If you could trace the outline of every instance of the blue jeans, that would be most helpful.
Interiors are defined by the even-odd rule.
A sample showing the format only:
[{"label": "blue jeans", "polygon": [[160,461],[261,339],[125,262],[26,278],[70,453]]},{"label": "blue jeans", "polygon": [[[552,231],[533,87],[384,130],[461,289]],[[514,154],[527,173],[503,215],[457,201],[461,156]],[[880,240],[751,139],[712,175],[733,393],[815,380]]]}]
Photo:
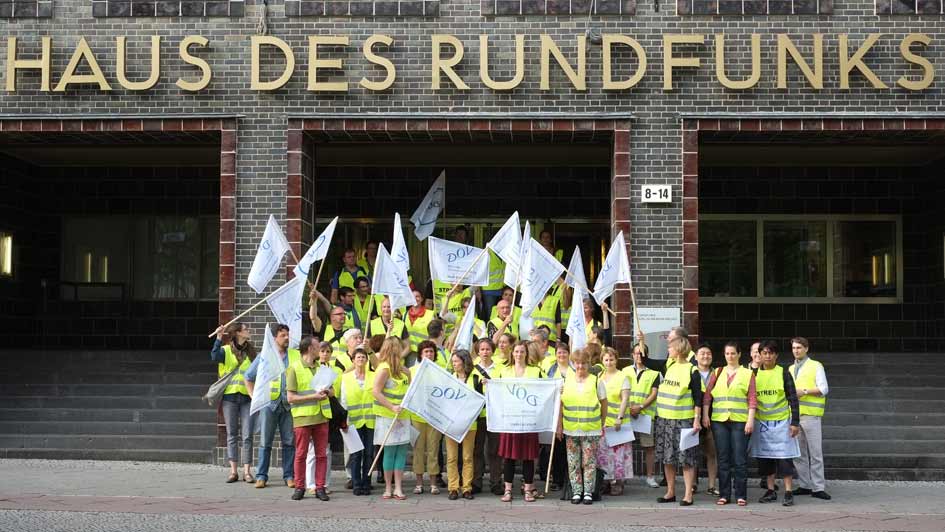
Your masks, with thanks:
[{"label": "blue jeans", "polygon": [[374,458],[373,433],[373,429],[364,426],[356,429],[364,446],[363,450],[350,454],[348,462],[348,469],[351,476],[353,488],[368,489],[370,485],[370,477],[368,473]]},{"label": "blue jeans", "polygon": [[[245,464],[251,464],[252,459],[253,429],[253,418],[249,415],[251,401],[249,395],[236,393],[223,395],[222,409],[226,427],[227,437],[227,461]],[[242,448],[242,462],[240,462],[240,448]]]},{"label": "blue jeans", "polygon": [[259,412],[259,423],[261,435],[261,445],[259,451],[259,458],[256,470],[256,479],[268,481],[268,476],[272,445],[274,439],[276,427],[279,427],[282,455],[283,480],[294,479],[294,469],[293,460],[295,455],[293,421],[290,409],[281,403],[272,411],[268,406],[262,408]]},{"label": "blue jeans", "polygon": [[735,499],[747,499],[747,449],[749,437],[744,434],[745,422],[725,421],[727,422],[712,422],[712,428],[715,438],[718,461],[718,472],[720,497],[731,501],[733,493]]}]

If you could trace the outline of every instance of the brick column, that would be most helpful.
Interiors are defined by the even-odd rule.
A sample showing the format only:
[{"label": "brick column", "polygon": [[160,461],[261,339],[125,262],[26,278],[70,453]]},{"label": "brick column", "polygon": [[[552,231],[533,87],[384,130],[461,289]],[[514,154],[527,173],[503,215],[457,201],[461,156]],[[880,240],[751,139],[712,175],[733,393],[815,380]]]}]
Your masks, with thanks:
[{"label": "brick column", "polygon": [[682,133],[683,189],[682,199],[683,213],[683,299],[682,325],[687,329],[692,345],[698,343],[699,330],[698,309],[699,298],[698,287],[698,129],[698,120],[684,120]]},{"label": "brick column", "polygon": [[219,284],[219,302],[218,317],[221,324],[231,320],[235,315],[235,285],[236,215],[236,172],[237,140],[236,119],[227,120],[222,124],[221,137],[220,184]]},{"label": "brick column", "polygon": [[[628,258],[633,262],[631,227],[630,219],[631,201],[630,172],[630,120],[619,120],[614,122],[613,139],[611,219],[611,239],[623,230]],[[619,353],[629,353],[633,342],[632,305],[629,286],[621,286],[615,291],[612,301],[616,317],[612,316],[612,333],[615,346]]]}]

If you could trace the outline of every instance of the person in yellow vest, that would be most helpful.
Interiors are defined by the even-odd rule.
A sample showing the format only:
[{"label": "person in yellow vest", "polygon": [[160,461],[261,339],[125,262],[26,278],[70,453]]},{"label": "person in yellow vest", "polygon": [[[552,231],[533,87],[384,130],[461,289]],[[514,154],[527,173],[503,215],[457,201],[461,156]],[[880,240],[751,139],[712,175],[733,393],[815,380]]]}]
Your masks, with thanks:
[{"label": "person in yellow vest", "polygon": [[[628,424],[624,424],[630,399],[631,385],[630,381],[626,374],[617,369],[618,354],[614,348],[606,348],[602,357],[604,371],[599,375],[600,381],[604,384],[607,394],[608,409],[605,427],[612,428],[617,431],[632,431]],[[609,495],[622,495],[624,490],[624,481],[633,478],[632,441],[611,447],[602,441],[599,446],[598,464],[605,472],[604,479],[610,481]]]},{"label": "person in yellow vest", "polygon": [[341,269],[334,273],[331,279],[330,284],[331,289],[330,296],[330,300],[333,304],[337,304],[339,300],[339,290],[344,287],[349,288],[353,290],[355,286],[355,280],[359,277],[367,277],[368,273],[362,268],[357,265],[355,249],[348,248],[343,251],[342,258],[343,264]]},{"label": "person in yellow vest", "polygon": [[532,328],[529,332],[529,337],[530,341],[538,350],[540,354],[540,359],[539,364],[543,371],[547,373],[549,367],[556,362],[555,351],[555,346],[557,342],[549,342],[550,332],[546,326]]},{"label": "person in yellow vest", "polygon": [[344,335],[351,327],[347,326],[347,315],[345,309],[340,306],[335,306],[331,308],[329,315],[329,320],[321,334],[322,341],[327,342],[332,345],[334,356],[343,356],[347,351],[347,347],[344,339]]},{"label": "person in yellow vest", "polygon": [[[516,462],[521,460],[524,488],[524,501],[529,502],[535,502],[537,492],[533,484],[535,469],[535,462],[539,454],[539,442],[538,433],[500,433],[499,449],[498,454],[504,459],[503,466],[504,491],[501,501],[506,502],[512,501],[512,491]],[[543,374],[538,366],[529,362],[528,346],[529,342],[519,341],[513,345],[510,363],[502,368],[497,378],[542,378]]]},{"label": "person in yellow vest", "polygon": [[353,355],[357,347],[361,346],[364,342],[364,337],[360,329],[354,328],[348,330],[343,334],[341,343],[344,347],[344,351],[338,351],[335,344],[332,345],[332,361],[337,362],[343,371],[349,371],[353,366]]},{"label": "person in yellow vest", "polygon": [[[664,374],[678,361],[674,357],[669,357],[664,360],[655,360],[647,357],[646,362],[647,367]],[[689,340],[688,330],[682,327],[672,327],[667,335],[667,344],[677,338]],[[690,364],[695,367],[697,363],[694,351],[690,350],[684,359]],[[637,331],[637,341],[642,343],[644,338],[643,331]]]},{"label": "person in yellow vest", "polygon": [[[441,306],[439,317],[447,324],[446,333],[450,338],[446,343],[452,346],[452,340],[458,333],[458,327],[467,311],[477,312],[475,308],[471,309],[469,307],[472,301],[471,297],[463,297],[461,301],[461,309],[458,314],[451,311],[445,303]],[[486,337],[486,329],[485,322],[474,316],[473,331],[473,336],[474,340]],[[472,291],[475,293],[478,288]]]},{"label": "person in yellow vest", "polygon": [[801,457],[794,459],[799,487],[794,491],[794,495],[808,495],[823,500],[830,500],[831,496],[825,492],[825,482],[822,443],[822,419],[825,412],[826,399],[829,389],[823,365],[809,357],[809,341],[801,336],[791,339],[792,351],[795,361],[788,369],[794,379],[799,398],[800,416],[800,431],[798,437]]},{"label": "person in yellow vest", "polygon": [[496,347],[493,357],[497,364],[504,366],[508,366],[511,362],[512,349],[516,340],[511,333],[503,333],[498,336],[498,342],[492,340]]},{"label": "person in yellow vest", "polygon": [[383,300],[381,304],[380,315],[372,320],[369,325],[367,335],[368,338],[378,335],[390,336],[400,338],[408,338],[408,332],[404,321],[393,314],[389,298],[383,295]]},{"label": "person in yellow vest", "polygon": [[715,438],[718,457],[719,497],[717,505],[725,505],[732,500],[733,494],[739,506],[747,506],[747,449],[749,438],[753,430],[757,404],[755,376],[751,370],[739,365],[741,354],[735,342],[729,342],[724,346],[725,367],[713,373],[708,381],[703,401],[703,427],[710,427]]},{"label": "person in yellow vest", "polygon": [[364,277],[359,277],[355,282],[355,295],[353,303],[354,309],[361,327],[366,328],[372,319],[378,315],[381,311],[381,306],[384,296],[380,295],[372,295],[370,278]]},{"label": "person in yellow vest", "polygon": [[[708,483],[707,493],[719,497],[719,492],[716,486],[718,467],[715,439],[710,426],[704,424],[699,434],[701,450],[706,462],[707,479]],[[712,373],[713,354],[711,348],[708,344],[702,344],[696,350],[696,361],[701,380],[703,395],[706,390],[706,386]],[[708,418],[709,412],[703,408],[702,415],[704,420]]]},{"label": "person in yellow vest", "polygon": [[[548,292],[537,306],[533,310],[531,315],[532,325],[535,328],[545,326],[549,331],[549,340],[556,343],[561,334],[561,322],[559,306],[560,302],[555,290],[553,289]],[[560,285],[555,285],[556,288]]]},{"label": "person in yellow vest", "polygon": [[[400,340],[395,338],[387,338],[378,354],[379,365],[376,370],[372,393],[374,401],[373,410],[375,417],[374,445],[386,444],[383,449],[383,468],[385,487],[382,499],[406,500],[402,487],[403,476],[410,440],[409,419],[402,410],[401,403],[409,386],[410,374],[402,365]],[[390,433],[385,444],[384,436]]]},{"label": "person in yellow vest", "polygon": [[486,327],[487,332],[487,336],[492,338],[493,342],[499,343],[499,337],[503,334],[508,334],[517,339],[517,325],[515,323],[509,302],[504,299],[497,304],[497,315],[489,321]]},{"label": "person in yellow vest", "polygon": [[361,328],[362,324],[360,317],[355,307],[355,289],[347,287],[343,287],[338,290],[338,305],[344,309],[346,314],[345,319],[345,328]]},{"label": "person in yellow vest", "polygon": [[519,331],[519,323],[521,316],[521,307],[515,305],[514,300],[514,290],[508,286],[502,289],[500,300],[496,302],[496,304],[489,309],[489,321],[490,321],[499,316],[499,309],[498,305],[499,301],[507,301],[511,310],[512,318],[510,323],[514,331]]},{"label": "person in yellow vest", "polygon": [[[473,293],[473,289],[469,287],[458,286],[433,280],[434,308],[441,318],[446,314],[451,314],[454,316],[459,316],[463,314],[466,306],[463,302],[471,299]],[[446,334],[449,335],[452,331],[454,324],[458,324],[458,321],[454,320],[451,322],[446,320]]]},{"label": "person in yellow vest", "polygon": [[564,253],[562,249],[554,247],[552,233],[548,230],[542,230],[539,235],[539,240],[542,247],[556,258],[559,262],[563,262]]},{"label": "person in yellow vest", "polygon": [[244,381],[244,374],[257,354],[251,341],[249,328],[243,322],[236,322],[225,328],[218,328],[211,354],[211,360],[218,363],[218,377],[222,378],[226,374],[236,370],[224,392],[221,407],[226,427],[227,439],[227,456],[230,466],[230,474],[225,482],[231,483],[239,481],[238,466],[240,458],[240,443],[242,446],[243,481],[255,482],[250,470],[252,455],[253,433],[253,419],[249,413],[251,400]]},{"label": "person in yellow vest", "polygon": [[[336,402],[340,392],[341,377],[345,370],[345,366],[336,356],[333,345],[326,342],[320,342],[318,346],[318,363],[319,371],[329,369],[335,373],[335,378],[333,382],[329,402]],[[311,495],[316,495],[317,491],[315,470],[317,455],[313,441],[309,446],[306,464],[306,477],[308,483],[306,487]],[[330,438],[326,455],[327,465],[327,471],[332,471],[332,438]],[[325,493],[330,495],[331,474],[327,474],[324,485]],[[329,428],[330,436],[335,425],[339,420],[333,420]],[[346,336],[353,331],[357,334],[361,333],[356,329],[346,331]],[[344,448],[344,458],[347,463],[347,452]],[[343,358],[347,359],[349,355],[345,354]]]},{"label": "person in yellow vest", "polygon": [[351,454],[346,465],[351,474],[353,494],[357,496],[371,495],[369,471],[374,458],[373,449],[373,435],[375,424],[374,419],[372,390],[375,372],[370,371],[368,365],[368,355],[365,349],[358,347],[354,353],[352,370],[344,374],[341,380],[340,404],[348,413],[348,426],[355,428],[365,449]]},{"label": "person in yellow vest", "polygon": [[[413,471],[416,477],[416,484],[414,494],[423,494],[423,483],[425,474],[429,474],[430,488],[430,493],[434,495],[439,494],[439,489],[434,478],[441,473],[438,456],[442,434],[418,415],[411,413],[409,415],[413,427],[419,434],[414,445],[413,464]],[[415,376],[423,359],[427,359],[442,367],[438,350],[436,345],[433,341],[427,340],[420,343],[418,363],[410,368],[411,381]]]},{"label": "person in yellow vest", "polygon": [[366,244],[363,256],[358,259],[357,262],[358,267],[364,270],[369,278],[373,275],[374,270],[379,247],[377,240],[369,240]]},{"label": "person in yellow vest", "polygon": [[415,300],[415,304],[409,309],[405,323],[408,331],[411,350],[416,353],[419,344],[423,341],[429,339],[428,330],[429,323],[435,318],[435,313],[425,306],[425,299],[422,293],[418,290],[414,290],[413,293]]},{"label": "person in yellow vest", "polygon": [[[283,458],[295,456],[293,425],[293,421],[286,393],[286,385],[285,368],[301,358],[298,350],[289,348],[289,327],[284,324],[272,324],[266,334],[273,334],[274,343],[282,365],[283,372],[279,379],[261,385],[270,388],[270,403],[259,411],[258,423],[261,442],[256,470],[256,488],[265,488],[267,484],[272,445],[277,426],[280,432],[281,450]],[[262,358],[257,356],[243,375],[248,394],[252,398],[258,367]],[[289,488],[296,488],[292,459],[282,460],[283,476],[284,481]]]},{"label": "person in yellow vest", "polygon": [[[474,458],[476,435],[478,431],[478,425],[474,422],[460,444],[450,438],[446,438],[447,459],[446,464],[448,483],[448,499],[457,500],[461,494],[463,499],[471,500],[474,498],[473,491],[473,482],[475,462]],[[469,352],[463,348],[452,353],[450,357],[451,372],[454,378],[482,394],[482,383],[479,375],[474,371],[472,362]],[[460,452],[462,456],[462,469],[461,473],[459,464]]]},{"label": "person in yellow vest", "polygon": [[311,383],[315,375],[322,370],[316,360],[318,356],[318,345],[310,335],[301,340],[300,345],[301,358],[289,365],[286,371],[286,380],[287,400],[291,406],[294,431],[294,476],[296,484],[291,500],[300,500],[304,497],[306,481],[306,460],[310,442],[314,444],[315,456],[315,475],[316,497],[323,502],[329,500],[324,486],[328,468],[327,459],[328,439],[329,435],[328,422],[332,415],[329,397],[332,393],[332,388],[312,389]]},{"label": "person in yellow vest", "polygon": [[[484,407],[477,422],[476,447],[474,462],[473,487],[474,493],[482,491],[483,485],[483,479],[486,463],[488,462],[490,477],[490,491],[496,495],[501,495],[503,491],[501,477],[502,467],[501,460],[498,454],[499,434],[487,431],[486,409]],[[482,338],[475,345],[477,356],[472,363],[481,379],[485,382],[492,378],[497,378],[504,365],[494,358],[495,345],[489,338]]]},{"label": "person in yellow vest", "polygon": [[680,444],[681,434],[685,431],[697,432],[701,430],[702,384],[696,367],[686,362],[686,357],[691,348],[688,340],[682,337],[676,337],[668,343],[668,355],[677,361],[666,373],[660,385],[657,397],[657,418],[655,426],[656,450],[656,458],[663,466],[667,483],[667,492],[657,499],[657,503],[671,503],[677,500],[675,487],[677,467],[682,467],[685,484],[684,496],[678,503],[682,506],[692,506],[696,479],[696,472],[700,459],[699,445],[682,450]]},{"label": "person in yellow vest", "polygon": [[623,369],[631,384],[629,415],[635,419],[642,415],[650,417],[651,429],[649,433],[635,432],[635,442],[643,449],[646,471],[646,484],[651,488],[658,488],[659,484],[655,479],[655,440],[653,435],[656,419],[656,402],[660,378],[659,372],[646,368],[647,350],[645,344],[636,343],[632,350],[633,364]]},{"label": "person in yellow vest", "polygon": [[588,355],[580,348],[572,353],[570,360],[575,369],[572,375],[562,381],[561,402],[561,411],[557,432],[558,437],[564,436],[572,496],[571,503],[589,505],[593,503],[593,494],[595,490],[597,462],[599,447],[607,417],[608,402],[606,386],[599,378],[588,371],[590,366]]},{"label": "person in yellow vest", "polygon": [[503,290],[505,286],[504,281],[505,262],[493,251],[489,249],[489,284],[482,288],[482,312],[479,317],[485,321],[492,317],[489,313],[493,307],[501,298]]},{"label": "person in yellow vest", "polygon": [[594,316],[595,312],[594,302],[592,298],[588,297],[583,300],[583,308],[585,327],[585,332],[589,344],[607,345],[610,326],[609,319],[609,315],[607,311],[608,307],[606,303],[601,304],[603,322],[596,320]]},{"label": "person in yellow vest", "polygon": [[756,415],[756,426],[753,432],[759,439],[759,443],[752,442],[751,455],[758,459],[758,470],[760,475],[767,480],[767,490],[760,499],[761,503],[776,502],[778,497],[774,487],[775,475],[782,476],[784,484],[783,506],[793,506],[792,480],[796,473],[792,460],[800,455],[796,439],[799,432],[799,406],[794,381],[788,369],[777,365],[778,347],[776,341],[768,340],[761,343],[760,353],[762,357],[763,367],[756,372],[756,390],[758,401],[758,407]]},{"label": "person in yellow vest", "polygon": [[552,378],[565,379],[573,370],[573,366],[570,361],[570,349],[567,343],[562,342],[558,342],[555,349],[554,362],[548,366],[545,372],[548,378]]}]

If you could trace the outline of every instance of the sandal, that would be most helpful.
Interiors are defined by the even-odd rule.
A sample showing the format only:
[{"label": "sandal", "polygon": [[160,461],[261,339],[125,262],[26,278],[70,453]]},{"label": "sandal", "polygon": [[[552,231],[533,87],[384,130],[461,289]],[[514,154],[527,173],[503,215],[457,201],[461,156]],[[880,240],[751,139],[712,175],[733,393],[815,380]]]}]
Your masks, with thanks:
[{"label": "sandal", "polygon": [[250,474],[249,473],[245,473],[243,477],[243,480],[248,483],[253,483],[255,482],[255,478]]},{"label": "sandal", "polygon": [[231,473],[228,477],[226,481],[226,483],[234,483],[238,481],[239,477],[237,473]]},{"label": "sandal", "polygon": [[[418,495],[423,493],[423,486],[420,484],[418,484],[414,489],[413,493]],[[431,494],[432,492],[432,487],[431,489]]]},{"label": "sandal", "polygon": [[724,498],[719,498],[716,504],[720,506],[723,506],[728,504],[728,500]]},{"label": "sandal", "polygon": [[531,492],[532,497],[536,499],[543,499],[545,498],[544,493],[537,489],[532,489]]},{"label": "sandal", "polygon": [[508,489],[506,489],[501,499],[502,502],[508,502],[512,501],[512,491]]},{"label": "sandal", "polygon": [[407,499],[405,495],[401,494],[394,494],[393,497],[397,500],[402,501]]},{"label": "sandal", "polygon": [[737,505],[740,506],[747,506],[747,500],[743,499],[738,499],[737,501]]},{"label": "sandal", "polygon": [[430,492],[432,495],[436,495],[440,494],[440,490],[435,484],[430,486]]},{"label": "sandal", "polygon": [[524,501],[527,502],[533,502],[536,500],[533,494],[534,490],[527,490],[525,493],[524,497]]},{"label": "sandal", "polygon": [[388,500],[392,498],[392,496],[390,493],[386,492],[382,494],[382,499]]}]

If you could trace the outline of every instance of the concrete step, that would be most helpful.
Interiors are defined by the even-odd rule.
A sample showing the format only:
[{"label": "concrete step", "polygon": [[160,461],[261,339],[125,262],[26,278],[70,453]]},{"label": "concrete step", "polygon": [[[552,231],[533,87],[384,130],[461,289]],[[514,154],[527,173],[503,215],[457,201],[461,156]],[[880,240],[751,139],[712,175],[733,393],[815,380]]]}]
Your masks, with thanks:
[{"label": "concrete step", "polygon": [[199,384],[69,384],[8,384],[0,385],[0,394],[12,396],[96,396],[104,397],[125,396],[151,397],[156,396],[189,396],[200,397],[206,393],[209,385]]},{"label": "concrete step", "polygon": [[927,427],[940,426],[945,426],[945,413],[895,413],[867,412],[851,413],[835,412],[832,403],[827,414],[822,420],[824,429],[846,426],[867,426],[871,425],[884,426],[923,426]]},{"label": "concrete step", "polygon": [[876,453],[866,453],[825,451],[825,466],[829,468],[852,469],[858,468],[873,469],[925,469],[929,470],[940,469],[945,469],[945,453],[939,452],[922,453],[918,454],[905,452],[897,453],[891,448],[884,452]]},{"label": "concrete step", "polygon": [[[942,440],[912,440],[890,439],[870,439],[852,440],[824,439],[823,444],[824,454],[870,454],[887,456],[913,454],[930,454],[942,451]],[[884,463],[879,461],[877,465]]]},{"label": "concrete step", "polygon": [[[945,412],[945,400],[937,399],[894,399],[872,398],[829,398],[827,404],[827,417],[835,412],[844,413],[912,413]],[[941,397],[940,393],[930,397]],[[830,395],[833,397],[833,390]]]},{"label": "concrete step", "polygon": [[205,405],[203,409],[166,410],[111,408],[96,409],[86,408],[0,408],[0,421],[20,421],[87,422],[122,422],[159,423],[163,422],[184,423],[202,423],[215,425],[217,417],[216,410]]},{"label": "concrete step", "polygon": [[216,443],[216,437],[212,433],[204,436],[130,435],[77,434],[0,434],[0,448],[9,449],[18,448],[95,449],[106,449],[110,450],[121,449],[127,450],[152,449],[184,450],[195,451],[209,451]]},{"label": "concrete step", "polygon": [[9,408],[61,408],[108,409],[112,408],[131,409],[164,409],[175,410],[180,409],[213,410],[199,396],[174,397],[170,396],[152,397],[130,396],[6,396],[0,395],[0,403]]},{"label": "concrete step", "polygon": [[840,468],[827,466],[824,473],[828,479],[858,480],[865,481],[945,481],[945,469],[906,469],[861,467],[847,468]]},{"label": "concrete step", "polygon": [[942,386],[945,377],[945,373],[938,375],[923,374],[919,375],[912,375],[879,373],[877,374],[854,374],[837,376],[832,374],[828,375],[828,383],[831,393],[836,389],[854,388],[891,387],[930,387],[934,388]]},{"label": "concrete step", "polygon": [[165,372],[157,370],[152,370],[141,372],[120,372],[112,370],[87,373],[81,373],[74,371],[63,370],[56,372],[30,375],[26,374],[20,375],[6,373],[0,376],[0,386],[19,384],[58,384],[62,383],[75,384],[149,384],[153,385],[172,384],[187,384],[208,386],[217,380],[217,372]]},{"label": "concrete step", "polygon": [[823,437],[825,441],[832,440],[885,440],[890,441],[897,440],[916,441],[935,440],[940,442],[945,440],[945,426],[941,425],[927,426],[889,426],[867,425],[865,426],[828,426],[823,428]]},{"label": "concrete step", "polygon": [[911,399],[921,400],[940,399],[943,387],[932,387],[884,386],[882,387],[843,387],[831,388],[828,397],[828,404],[831,399]]},{"label": "concrete step", "polygon": [[213,453],[209,449],[199,450],[157,449],[98,449],[88,448],[84,449],[68,448],[0,448],[0,458],[14,459],[19,458],[78,460],[106,460],[204,463],[213,463]]},{"label": "concrete step", "polygon": [[181,422],[126,422],[104,421],[0,421],[0,434],[23,434],[27,435],[36,434],[56,434],[121,435],[196,436],[211,436],[215,434],[216,428],[216,422],[191,423]]}]

